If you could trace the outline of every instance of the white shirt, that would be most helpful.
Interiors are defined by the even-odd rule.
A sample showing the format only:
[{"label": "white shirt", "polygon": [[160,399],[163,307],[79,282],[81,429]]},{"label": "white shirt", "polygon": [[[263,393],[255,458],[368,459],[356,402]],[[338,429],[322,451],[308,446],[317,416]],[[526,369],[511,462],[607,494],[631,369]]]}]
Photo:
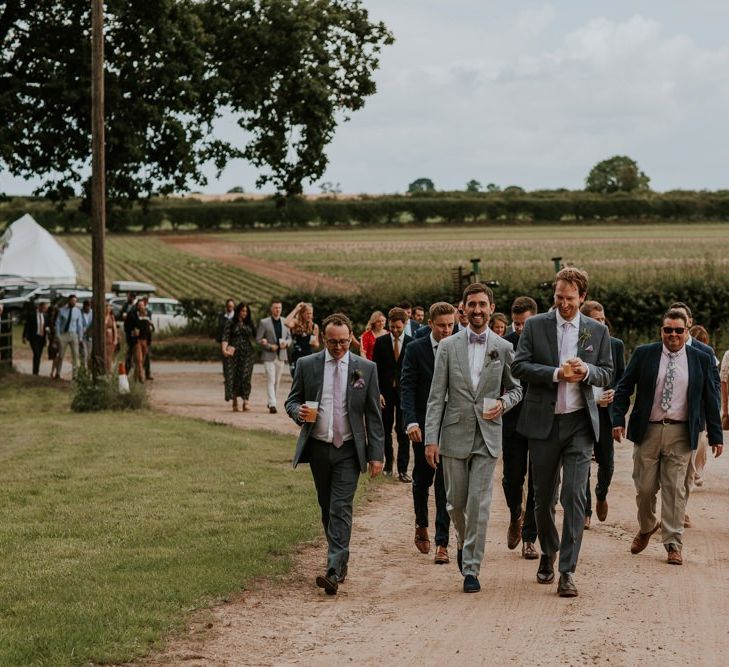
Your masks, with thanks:
[{"label": "white shirt", "polygon": [[676,354],[674,376],[674,388],[670,407],[668,411],[664,411],[661,405],[662,396],[666,377],[670,351],[663,345],[656,383],[656,387],[649,421],[659,421],[666,418],[678,421],[688,421],[688,391],[689,381],[687,353],[684,345]]},{"label": "white shirt", "polygon": [[469,367],[473,389],[476,390],[480,380],[480,376],[483,369],[489,336],[492,335],[488,326],[483,333],[487,334],[486,340],[484,344],[474,343],[470,342],[471,333],[477,334],[471,330],[470,326],[465,328],[468,342],[468,349]]},{"label": "white shirt", "polygon": [[37,312],[37,336],[41,336],[45,335],[44,327],[45,329],[45,323],[44,314],[40,312]]},{"label": "white shirt", "polygon": [[[579,333],[580,327],[580,312],[569,322],[562,317],[558,309],[555,309],[556,316],[557,338],[560,365],[566,360],[578,356]],[[566,383],[566,409],[562,413],[555,408],[555,414],[567,414],[585,408],[585,403],[579,383]],[[554,370],[553,381],[559,382],[558,377],[559,367]],[[568,322],[569,324],[563,336],[563,325]]]},{"label": "white shirt", "polygon": [[320,441],[332,443],[333,437],[333,383],[335,366],[338,362],[339,367],[344,426],[343,441],[352,440],[352,432],[348,417],[347,403],[346,399],[347,391],[349,359],[350,353],[346,353],[340,360],[336,361],[329,351],[325,349],[325,358],[323,384],[316,422],[310,435]]}]

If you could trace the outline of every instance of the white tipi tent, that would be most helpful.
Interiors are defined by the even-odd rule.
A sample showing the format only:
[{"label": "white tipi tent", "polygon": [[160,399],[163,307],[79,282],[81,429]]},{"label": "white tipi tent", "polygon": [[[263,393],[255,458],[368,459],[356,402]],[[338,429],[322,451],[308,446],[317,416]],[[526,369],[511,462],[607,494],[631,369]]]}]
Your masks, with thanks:
[{"label": "white tipi tent", "polygon": [[0,240],[0,275],[6,274],[17,275],[32,279],[41,284],[76,284],[76,271],[68,254],[49,232],[42,228],[28,213],[9,226]]}]

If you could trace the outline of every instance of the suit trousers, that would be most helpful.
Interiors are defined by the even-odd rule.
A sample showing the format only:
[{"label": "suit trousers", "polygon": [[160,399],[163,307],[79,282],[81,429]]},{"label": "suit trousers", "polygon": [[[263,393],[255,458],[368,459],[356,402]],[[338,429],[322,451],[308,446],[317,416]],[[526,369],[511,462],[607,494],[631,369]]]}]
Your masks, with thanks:
[{"label": "suit trousers", "polygon": [[[614,472],[614,442],[612,434],[612,424],[608,408],[598,407],[600,422],[600,436],[594,447],[595,460],[598,466],[597,475],[597,483],[595,487],[595,493],[597,500],[605,500]],[[592,511],[590,484],[590,472],[588,468],[588,478],[586,488],[586,515],[591,517]]]},{"label": "suit trousers", "polygon": [[[575,572],[580,550],[584,528],[585,504],[585,490],[594,442],[594,436],[588,412],[583,409],[567,414],[554,416],[553,426],[548,439],[529,439],[529,450],[532,462],[537,529],[542,553],[551,557],[559,551],[559,573]],[[560,501],[564,512],[561,540],[556,526],[555,499],[560,483],[560,467],[562,472],[562,482]]]},{"label": "suit trousers", "polygon": [[[533,477],[531,461],[529,456],[528,439],[516,431],[503,435],[503,473],[502,484],[507,505],[510,511],[511,522],[519,519],[524,511],[524,519],[522,529],[522,539],[526,542],[535,542],[537,537],[536,519],[534,509],[534,500]],[[526,505],[523,510],[523,490],[525,479],[527,480],[527,490]]]},{"label": "suit trousers", "polygon": [[497,460],[487,451],[481,432],[477,429],[474,446],[468,458],[460,459],[441,455],[446,491],[448,511],[456,531],[458,547],[463,549],[462,557],[463,575],[471,575],[478,576],[484,555],[493,486],[493,478]]},{"label": "suit trousers", "polygon": [[699,433],[697,446],[697,450],[692,450],[686,474],[685,483],[687,497],[685,502],[688,503],[689,496],[694,487],[696,480],[701,478],[706,464],[708,451],[708,437],[705,429]]},{"label": "suit trousers", "polygon": [[33,375],[39,375],[40,365],[43,350],[45,346],[45,338],[41,336],[31,335],[29,343],[32,350],[33,357],[32,364],[32,371]]},{"label": "suit trousers", "polygon": [[263,362],[267,386],[267,407],[277,407],[277,392],[285,363],[283,360],[275,359],[277,360],[265,361]]},{"label": "suit trousers", "polygon": [[397,473],[406,473],[409,465],[410,453],[410,442],[404,430],[402,410],[400,404],[400,397],[394,389],[382,395],[385,397],[385,406],[382,410],[382,418],[385,435],[384,447],[385,455],[384,471],[392,471],[394,455],[392,432],[394,427],[398,444],[397,461]]},{"label": "suit trousers", "polygon": [[649,424],[643,441],[639,444],[634,445],[633,456],[634,466],[633,473],[638,511],[639,530],[643,533],[650,532],[658,522],[656,515],[657,493],[660,487],[661,495],[661,521],[662,539],[665,546],[674,545],[680,550],[682,546],[682,538],[687,497],[685,482],[686,473],[692,453],[690,448],[687,424]]},{"label": "suit trousers", "polygon": [[349,558],[349,549],[352,527],[353,502],[360,474],[360,466],[353,440],[348,440],[339,448],[311,437],[305,445],[321,511],[321,517],[328,544],[327,573],[336,573],[339,577]]},{"label": "suit trousers", "polygon": [[[450,519],[448,513],[445,487],[442,465],[434,469],[427,463],[425,456],[425,443],[413,442],[414,466],[412,476],[412,491],[416,523],[417,527],[425,528],[429,527],[429,514],[428,503],[430,487],[434,485],[434,491],[436,512],[435,521],[435,545],[448,547],[449,537]],[[424,432],[423,424],[420,430]]]},{"label": "suit trousers", "polygon": [[59,334],[59,341],[60,349],[58,357],[58,363],[57,365],[59,376],[61,372],[66,350],[69,346],[71,350],[73,376],[75,376],[79,361],[79,337],[77,333],[71,331]]}]

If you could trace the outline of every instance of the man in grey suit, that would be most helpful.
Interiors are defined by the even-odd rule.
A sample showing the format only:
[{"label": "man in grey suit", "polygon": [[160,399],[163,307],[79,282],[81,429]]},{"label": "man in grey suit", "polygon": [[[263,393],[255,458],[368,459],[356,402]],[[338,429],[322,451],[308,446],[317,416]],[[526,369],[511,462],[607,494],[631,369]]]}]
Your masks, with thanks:
[{"label": "man in grey suit", "polygon": [[267,382],[267,406],[272,414],[277,414],[277,392],[281,377],[287,358],[287,349],[291,341],[291,334],[281,318],[282,304],[279,299],[273,299],[270,305],[270,316],[262,319],[259,324],[255,338],[262,348],[262,360]]},{"label": "man in grey suit", "polygon": [[484,551],[496,462],[502,448],[502,430],[501,415],[519,402],[522,396],[520,384],[511,375],[511,365],[514,357],[513,346],[489,330],[488,323],[494,309],[493,294],[488,286],[474,282],[465,289],[463,298],[468,327],[441,341],[438,347],[428,401],[425,425],[426,458],[431,466],[443,465],[448,511],[457,534],[458,564],[464,577],[463,590],[468,593],[481,590],[478,578]]},{"label": "man in grey suit", "polygon": [[375,364],[367,360],[350,354],[349,348],[352,331],[352,324],[344,314],[332,314],[323,321],[325,351],[298,359],[290,393],[285,403],[286,412],[301,427],[293,461],[294,468],[299,463],[308,462],[313,476],[328,544],[327,568],[324,575],[317,577],[316,584],[330,595],[335,595],[347,574],[352,523],[352,507],[360,473],[368,470],[373,478],[381,472],[384,464],[384,435],[379,400],[380,394]]},{"label": "man in grey suit", "polygon": [[[599,438],[600,420],[592,386],[605,387],[610,384],[613,373],[608,327],[579,313],[587,293],[587,273],[568,266],[555,275],[554,310],[531,318],[527,321],[517,347],[513,368],[513,375],[529,383],[517,428],[528,440],[532,466],[537,528],[542,554],[537,575],[537,582],[549,585],[554,579],[554,562],[558,550],[560,555],[558,594],[562,597],[575,597],[578,593],[573,577],[583,537],[587,479],[594,442]],[[561,543],[555,521],[556,497],[562,471],[561,503],[564,513]]]}]

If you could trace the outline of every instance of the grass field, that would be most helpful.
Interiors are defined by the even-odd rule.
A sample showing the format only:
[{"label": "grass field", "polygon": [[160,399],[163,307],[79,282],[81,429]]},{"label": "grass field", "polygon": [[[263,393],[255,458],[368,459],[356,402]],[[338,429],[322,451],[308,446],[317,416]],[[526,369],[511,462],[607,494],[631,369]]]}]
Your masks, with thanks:
[{"label": "grass field", "polygon": [[562,256],[563,262],[586,268],[594,281],[611,281],[643,282],[666,276],[726,269],[729,259],[729,224],[704,224],[699,225],[640,225],[485,227],[417,227],[402,229],[260,232],[220,235],[230,244],[238,245],[244,254],[257,258],[274,258],[303,269],[335,276],[376,289],[407,277],[409,283],[423,286],[448,284],[451,267],[470,266],[471,257],[481,258],[484,277],[514,284],[531,284],[553,277],[552,256]]},{"label": "grass field", "polygon": [[[201,258],[176,250],[153,235],[109,235],[106,241],[107,271],[107,281],[122,280],[135,280],[154,283],[157,287],[159,296],[208,298],[217,300],[231,292],[246,301],[258,301],[267,299],[279,287],[269,279],[265,279],[244,270],[211,259]],[[63,242],[85,262],[79,279],[90,284],[90,272],[91,240],[89,236],[67,235],[62,238]]]},{"label": "grass field", "polygon": [[0,665],[75,665],[126,661],[143,654],[175,628],[181,627],[189,612],[242,588],[249,577],[277,575],[288,568],[292,546],[317,534],[319,525],[309,470],[291,471],[292,438],[261,432],[251,432],[148,412],[74,415],[69,410],[70,394],[47,381],[10,375],[0,381],[0,419],[3,425],[0,440]]}]

